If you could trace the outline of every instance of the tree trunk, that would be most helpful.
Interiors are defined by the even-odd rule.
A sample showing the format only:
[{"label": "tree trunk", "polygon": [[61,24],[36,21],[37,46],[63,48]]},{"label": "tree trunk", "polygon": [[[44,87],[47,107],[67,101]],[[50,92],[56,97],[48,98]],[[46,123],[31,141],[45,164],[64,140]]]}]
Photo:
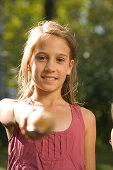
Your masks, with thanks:
[{"label": "tree trunk", "polygon": [[55,14],[55,0],[45,0],[45,19],[48,20],[52,20]]},{"label": "tree trunk", "polygon": [[[2,3],[0,0],[0,100],[4,98],[8,97],[8,92],[5,79],[5,74],[4,72],[5,68],[4,70],[3,57],[3,25],[2,10]],[[1,123],[0,124],[0,146],[1,144],[7,146],[8,144],[6,133],[5,129]]]},{"label": "tree trunk", "polygon": [[7,88],[6,86],[5,75],[4,70],[3,55],[3,25],[2,10],[2,3],[0,0],[0,100],[8,96]]}]

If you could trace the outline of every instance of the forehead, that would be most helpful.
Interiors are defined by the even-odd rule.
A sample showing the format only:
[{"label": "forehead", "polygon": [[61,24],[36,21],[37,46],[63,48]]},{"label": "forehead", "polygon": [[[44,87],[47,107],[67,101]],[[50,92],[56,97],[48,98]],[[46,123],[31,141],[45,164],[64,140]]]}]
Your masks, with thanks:
[{"label": "forehead", "polygon": [[70,53],[70,49],[65,39],[62,38],[57,36],[48,34],[45,34],[41,36],[37,42],[35,46],[34,53],[35,53],[39,50],[48,50],[61,51],[66,53]]}]

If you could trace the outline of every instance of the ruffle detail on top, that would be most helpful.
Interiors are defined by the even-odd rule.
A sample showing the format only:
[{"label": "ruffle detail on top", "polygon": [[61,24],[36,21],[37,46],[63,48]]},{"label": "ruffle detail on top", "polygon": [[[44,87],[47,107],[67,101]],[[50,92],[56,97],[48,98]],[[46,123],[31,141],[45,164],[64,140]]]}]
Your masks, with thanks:
[{"label": "ruffle detail on top", "polygon": [[67,133],[65,133],[61,135],[62,134],[56,134],[54,133],[50,135],[45,137],[45,138],[40,141],[38,141],[35,143],[37,152],[39,153],[40,157],[44,159],[45,160],[59,160],[64,159],[67,155],[68,150],[67,145]]}]

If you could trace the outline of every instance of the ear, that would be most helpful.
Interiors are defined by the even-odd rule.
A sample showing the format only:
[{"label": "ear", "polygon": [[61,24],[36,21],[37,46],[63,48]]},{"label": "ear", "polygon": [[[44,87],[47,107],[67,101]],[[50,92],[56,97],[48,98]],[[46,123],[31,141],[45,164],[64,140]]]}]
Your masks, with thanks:
[{"label": "ear", "polygon": [[69,64],[69,69],[68,67],[67,75],[70,75],[73,67],[74,65],[74,60],[71,60]]}]

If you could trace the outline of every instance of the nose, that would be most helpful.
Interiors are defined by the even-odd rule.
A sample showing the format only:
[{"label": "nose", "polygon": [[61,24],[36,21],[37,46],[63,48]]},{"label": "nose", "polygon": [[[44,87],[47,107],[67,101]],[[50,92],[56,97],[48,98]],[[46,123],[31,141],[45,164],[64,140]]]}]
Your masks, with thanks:
[{"label": "nose", "polygon": [[53,60],[48,60],[46,63],[44,70],[47,72],[54,72],[55,70],[55,64]]}]

